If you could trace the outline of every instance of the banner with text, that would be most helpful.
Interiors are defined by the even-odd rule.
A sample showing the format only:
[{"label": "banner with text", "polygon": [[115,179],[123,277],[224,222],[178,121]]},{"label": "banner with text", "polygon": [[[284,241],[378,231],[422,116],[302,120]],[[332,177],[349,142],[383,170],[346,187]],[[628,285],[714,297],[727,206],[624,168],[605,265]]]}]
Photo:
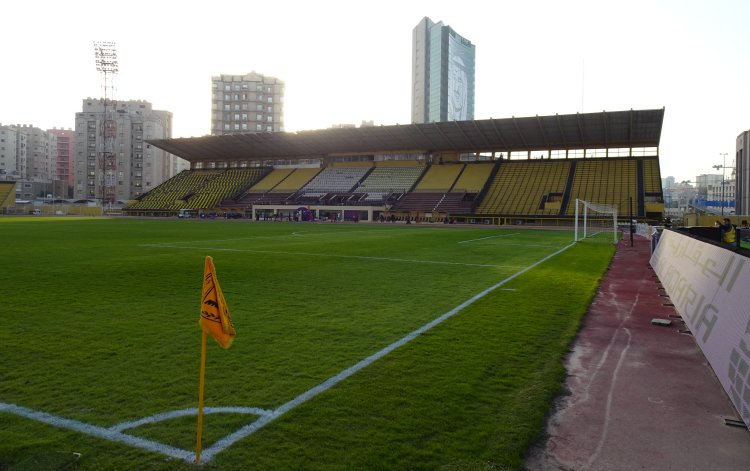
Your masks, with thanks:
[{"label": "banner with text", "polygon": [[650,262],[680,316],[681,315],[746,425],[750,425],[750,259],[729,250],[666,229],[661,236]]}]

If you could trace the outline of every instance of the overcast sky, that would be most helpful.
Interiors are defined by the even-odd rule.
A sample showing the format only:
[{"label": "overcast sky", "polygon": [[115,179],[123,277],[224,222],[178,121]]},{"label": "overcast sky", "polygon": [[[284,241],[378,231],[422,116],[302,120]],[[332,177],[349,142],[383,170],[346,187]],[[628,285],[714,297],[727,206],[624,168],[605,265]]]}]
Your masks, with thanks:
[{"label": "overcast sky", "polygon": [[223,74],[243,74],[254,71],[286,82],[284,115],[286,131],[321,129],[339,123],[408,124],[410,120],[411,48],[412,30],[425,15],[449,26],[476,45],[476,119],[661,108],[666,109],[660,149],[662,176],[674,175],[678,182],[706,173],[718,173],[711,166],[724,163],[732,167],[737,135],[750,128],[750,0],[633,0],[629,1],[537,0],[483,0],[275,1],[227,0],[217,2],[45,0],[3,3],[0,33],[4,59],[0,77],[0,124],[29,124],[42,128],[72,128],[83,99],[104,97],[102,75],[95,70],[93,41],[116,41],[120,69],[115,79],[115,100],[147,100],[156,108],[174,113],[174,138],[210,134],[211,76]]}]

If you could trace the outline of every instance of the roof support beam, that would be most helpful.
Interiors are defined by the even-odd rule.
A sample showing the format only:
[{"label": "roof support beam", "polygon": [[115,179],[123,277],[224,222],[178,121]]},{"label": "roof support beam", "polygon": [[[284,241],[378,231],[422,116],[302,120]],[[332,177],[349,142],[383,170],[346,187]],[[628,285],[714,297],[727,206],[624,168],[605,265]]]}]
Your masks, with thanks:
[{"label": "roof support beam", "polygon": [[502,133],[498,127],[497,124],[497,120],[491,119],[492,124],[497,136],[499,139],[502,145],[503,149],[500,150],[502,150],[509,151],[508,146],[506,141]]},{"label": "roof support beam", "polygon": [[493,150],[487,138],[479,127],[476,120],[473,121],[471,121],[475,130],[476,130],[479,136],[481,137],[484,144],[487,150]]},{"label": "roof support beam", "polygon": [[525,136],[519,127],[517,118],[513,115],[512,120],[512,121],[524,145],[524,147],[528,149],[529,147]]},{"label": "roof support beam", "polygon": [[536,116],[536,121],[538,125],[540,133],[546,146],[548,150],[551,150],[550,147],[549,141],[544,130],[544,127],[542,123],[542,119],[537,115]]}]

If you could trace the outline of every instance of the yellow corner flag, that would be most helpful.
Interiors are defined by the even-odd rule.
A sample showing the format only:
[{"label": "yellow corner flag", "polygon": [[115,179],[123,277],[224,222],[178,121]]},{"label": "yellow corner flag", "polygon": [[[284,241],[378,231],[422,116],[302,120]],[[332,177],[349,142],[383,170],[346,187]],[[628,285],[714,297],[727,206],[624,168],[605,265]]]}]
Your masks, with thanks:
[{"label": "yellow corner flag", "polygon": [[198,412],[196,454],[196,463],[200,463],[201,451],[205,375],[207,335],[211,335],[223,349],[230,348],[236,334],[223,293],[219,285],[212,257],[206,255],[204,271],[204,278],[202,290],[201,315],[199,322],[202,330],[201,353]]},{"label": "yellow corner flag", "polygon": [[205,262],[201,309],[200,325],[203,331],[213,337],[223,349],[229,348],[236,334],[223,293],[219,285],[212,257],[206,256]]}]

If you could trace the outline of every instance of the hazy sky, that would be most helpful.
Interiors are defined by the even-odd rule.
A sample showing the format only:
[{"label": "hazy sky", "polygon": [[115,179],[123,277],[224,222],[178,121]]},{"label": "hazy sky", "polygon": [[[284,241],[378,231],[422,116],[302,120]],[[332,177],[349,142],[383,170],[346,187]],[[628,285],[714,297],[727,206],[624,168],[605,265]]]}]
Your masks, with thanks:
[{"label": "hazy sky", "polygon": [[142,99],[174,114],[174,137],[202,136],[210,133],[211,77],[222,74],[244,74],[252,71],[282,79],[286,84],[284,115],[286,131],[326,128],[335,123],[361,123],[364,119],[386,125],[410,123],[411,31],[424,16],[448,25],[476,45],[476,119],[659,108],[666,109],[660,149],[662,176],[674,175],[678,181],[695,179],[695,175],[718,172],[711,167],[723,163],[722,153],[728,153],[726,165],[732,167],[736,136],[750,127],[750,0],[633,0],[629,1],[533,0],[400,0],[358,1],[224,0],[218,2],[45,0],[3,3],[0,36],[4,57],[0,80],[0,124],[30,124],[42,128],[72,128],[83,99],[103,96],[102,75],[95,70],[93,41],[116,41],[120,70],[115,79],[115,99]]}]

